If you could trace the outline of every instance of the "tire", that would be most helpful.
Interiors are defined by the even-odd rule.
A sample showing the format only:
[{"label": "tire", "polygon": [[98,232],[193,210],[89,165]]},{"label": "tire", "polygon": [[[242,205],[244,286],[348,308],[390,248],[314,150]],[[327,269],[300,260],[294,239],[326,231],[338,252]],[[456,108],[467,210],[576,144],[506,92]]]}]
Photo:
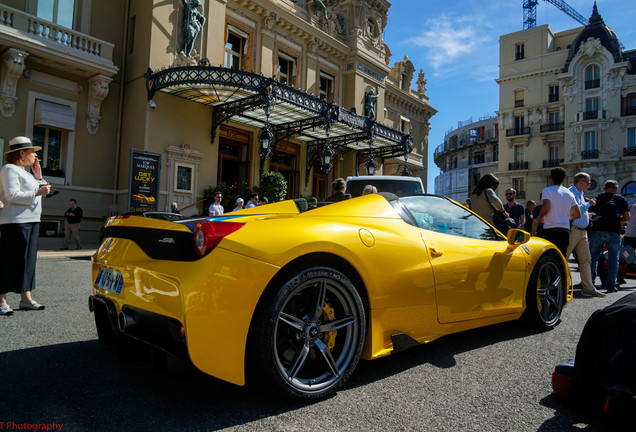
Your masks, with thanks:
[{"label": "tire", "polygon": [[346,382],[357,366],[365,339],[366,319],[363,303],[352,282],[340,271],[326,267],[315,267],[300,271],[286,281],[270,299],[259,307],[254,317],[248,352],[248,365],[251,384],[255,384],[269,393],[273,391],[279,395],[307,401],[325,398],[332,394]]},{"label": "tire", "polygon": [[539,260],[535,266],[530,278],[526,293],[526,308],[523,317],[527,324],[536,329],[542,331],[549,330],[555,327],[559,324],[561,315],[565,302],[566,289],[565,284],[566,279],[562,265],[555,257],[543,255]]}]

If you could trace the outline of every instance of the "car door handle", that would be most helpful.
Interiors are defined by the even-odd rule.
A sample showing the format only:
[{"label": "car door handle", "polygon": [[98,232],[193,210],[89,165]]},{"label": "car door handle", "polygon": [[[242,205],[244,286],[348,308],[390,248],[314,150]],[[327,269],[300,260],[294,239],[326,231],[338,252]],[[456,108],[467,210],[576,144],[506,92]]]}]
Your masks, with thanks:
[{"label": "car door handle", "polygon": [[438,257],[443,255],[443,251],[437,249],[433,247],[429,247],[430,251],[432,257]]}]

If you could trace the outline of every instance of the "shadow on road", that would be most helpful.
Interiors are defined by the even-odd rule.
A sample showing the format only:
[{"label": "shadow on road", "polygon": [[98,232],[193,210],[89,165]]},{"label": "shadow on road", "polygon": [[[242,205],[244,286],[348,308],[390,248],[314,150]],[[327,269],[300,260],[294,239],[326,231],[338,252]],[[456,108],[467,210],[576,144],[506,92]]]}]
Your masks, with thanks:
[{"label": "shadow on road", "polygon": [[241,388],[210,377],[193,369],[182,369],[175,373],[154,372],[147,361],[123,361],[118,358],[115,348],[103,346],[94,340],[12,351],[0,353],[0,369],[2,373],[3,401],[0,405],[0,421],[19,423],[54,423],[63,425],[63,431],[103,431],[176,430],[199,431],[214,430],[293,410],[295,404],[267,400]]},{"label": "shadow on road", "polygon": [[[2,384],[6,400],[0,408],[0,421],[11,421],[17,423],[55,423],[64,425],[63,430],[93,431],[98,430],[151,430],[155,431],[172,430],[202,431],[215,430],[244,424],[300,408],[305,405],[272,399],[267,395],[253,393],[248,389],[223,382],[192,369],[178,368],[171,373],[155,372],[148,361],[121,361],[114,347],[100,345],[96,340],[32,348],[0,353],[0,369],[3,373]],[[395,355],[369,362],[362,362],[345,388],[355,388],[402,372],[426,363],[442,368],[454,367],[457,354],[500,342],[533,334],[516,323],[505,323],[445,337],[426,345]],[[559,401],[555,399],[555,418],[543,430],[582,430],[572,426],[577,421],[565,406],[558,407]]]}]

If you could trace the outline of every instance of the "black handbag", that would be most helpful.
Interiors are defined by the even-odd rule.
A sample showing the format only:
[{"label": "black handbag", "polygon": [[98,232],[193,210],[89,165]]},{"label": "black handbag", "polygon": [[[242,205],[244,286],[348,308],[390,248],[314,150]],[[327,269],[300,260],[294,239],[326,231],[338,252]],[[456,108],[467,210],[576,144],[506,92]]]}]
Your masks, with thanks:
[{"label": "black handbag", "polygon": [[493,220],[495,228],[496,228],[505,235],[507,234],[508,230],[517,227],[515,220],[511,218],[506,216],[504,212],[497,209],[492,203],[489,199],[485,191],[483,192],[493,211]]}]

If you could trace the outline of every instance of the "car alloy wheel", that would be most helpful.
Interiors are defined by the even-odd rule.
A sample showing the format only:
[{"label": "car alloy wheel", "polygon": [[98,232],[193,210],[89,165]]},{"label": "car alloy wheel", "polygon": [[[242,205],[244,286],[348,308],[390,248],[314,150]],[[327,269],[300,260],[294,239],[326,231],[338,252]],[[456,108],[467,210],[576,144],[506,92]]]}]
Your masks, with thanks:
[{"label": "car alloy wheel", "polygon": [[260,330],[263,335],[257,357],[261,378],[270,383],[287,395],[303,399],[319,399],[332,393],[348,379],[358,363],[364,341],[366,322],[364,310],[360,297],[350,280],[339,271],[324,267],[318,267],[302,271],[294,276],[279,290],[265,314]]},{"label": "car alloy wheel", "polygon": [[526,303],[526,310],[524,314],[529,323],[540,330],[547,330],[555,327],[560,321],[561,314],[565,300],[565,275],[562,267],[554,257],[545,255],[540,258],[531,275],[527,290]]}]

